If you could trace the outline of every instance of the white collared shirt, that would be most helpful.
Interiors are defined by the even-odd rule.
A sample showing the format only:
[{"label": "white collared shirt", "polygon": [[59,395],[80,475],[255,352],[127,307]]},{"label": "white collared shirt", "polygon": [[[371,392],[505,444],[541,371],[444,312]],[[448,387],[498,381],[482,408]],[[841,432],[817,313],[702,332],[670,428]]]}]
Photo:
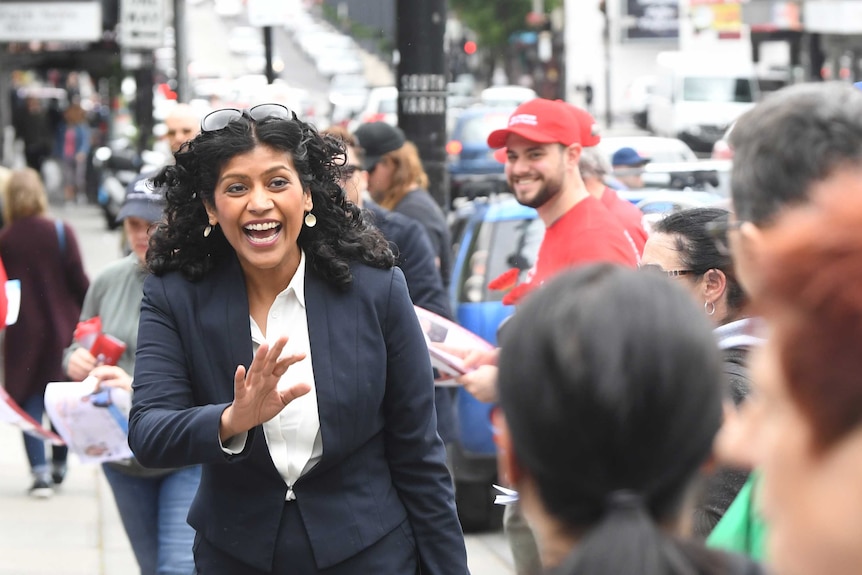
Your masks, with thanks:
[{"label": "white collared shirt", "polygon": [[[279,337],[287,335],[289,339],[282,355],[300,352],[307,354],[304,359],[290,366],[278,383],[278,389],[285,389],[301,382],[309,384],[312,389],[306,394],[293,400],[276,417],[264,423],[263,428],[269,451],[274,464],[288,486],[287,501],[296,499],[292,488],[297,479],[315,466],[322,456],[323,449],[309,338],[304,292],[306,262],[305,253],[301,252],[300,263],[287,288],[278,295],[269,310],[267,318],[267,332],[266,337],[253,318],[249,315],[254,353],[264,341],[272,345]],[[245,445],[247,434],[243,433],[225,443],[222,448],[229,453],[239,453]]]}]

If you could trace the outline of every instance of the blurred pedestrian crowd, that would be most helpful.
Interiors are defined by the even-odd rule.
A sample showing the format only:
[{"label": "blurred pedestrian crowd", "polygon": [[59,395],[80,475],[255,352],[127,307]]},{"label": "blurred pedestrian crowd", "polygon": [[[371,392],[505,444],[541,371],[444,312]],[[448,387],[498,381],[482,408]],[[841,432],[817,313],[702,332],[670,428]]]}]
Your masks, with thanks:
[{"label": "blurred pedestrian crowd", "polygon": [[11,96],[13,126],[16,137],[21,143],[26,165],[42,174],[47,161],[58,165],[63,200],[68,203],[95,203],[98,189],[98,176],[93,169],[92,153],[107,142],[110,122],[110,112],[108,104],[102,101],[99,92],[93,89],[87,76],[74,72],[63,75],[57,74],[43,82],[37,83],[22,76],[14,78]]}]

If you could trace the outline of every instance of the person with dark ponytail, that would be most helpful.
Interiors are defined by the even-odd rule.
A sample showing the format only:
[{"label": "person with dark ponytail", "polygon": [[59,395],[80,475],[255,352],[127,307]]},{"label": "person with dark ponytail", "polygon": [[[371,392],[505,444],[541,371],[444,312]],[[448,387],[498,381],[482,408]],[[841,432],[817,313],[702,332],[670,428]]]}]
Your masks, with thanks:
[{"label": "person with dark ponytail", "polygon": [[748,559],[711,550],[684,539],[690,492],[722,421],[722,389],[721,360],[708,322],[683,289],[666,278],[606,264],[593,264],[559,276],[531,295],[501,334],[499,381],[500,408],[494,417],[503,474],[517,490],[524,513],[536,533],[545,568],[555,575],[594,575],[757,574],[763,571]]}]

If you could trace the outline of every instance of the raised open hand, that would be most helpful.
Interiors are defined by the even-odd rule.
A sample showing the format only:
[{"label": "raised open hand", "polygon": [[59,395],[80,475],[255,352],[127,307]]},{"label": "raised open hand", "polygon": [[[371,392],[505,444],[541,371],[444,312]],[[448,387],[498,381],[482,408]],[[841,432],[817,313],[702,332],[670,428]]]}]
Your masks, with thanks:
[{"label": "raised open hand", "polygon": [[260,346],[248,370],[243,366],[238,366],[235,373],[235,396],[234,401],[221,416],[220,435],[223,440],[248,430],[273,418],[290,402],[310,391],[310,385],[302,382],[284,390],[277,390],[278,382],[290,366],[305,358],[304,352],[280,357],[289,338],[281,337],[271,346],[265,343]]}]

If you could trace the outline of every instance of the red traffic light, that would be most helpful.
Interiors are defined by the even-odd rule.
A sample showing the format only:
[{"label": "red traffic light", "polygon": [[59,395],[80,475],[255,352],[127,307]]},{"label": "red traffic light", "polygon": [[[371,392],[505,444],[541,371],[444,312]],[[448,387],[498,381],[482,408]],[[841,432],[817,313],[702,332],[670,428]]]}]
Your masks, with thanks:
[{"label": "red traffic light", "polygon": [[477,49],[477,44],[473,41],[469,40],[464,43],[463,49],[466,54],[471,55],[475,53]]}]

